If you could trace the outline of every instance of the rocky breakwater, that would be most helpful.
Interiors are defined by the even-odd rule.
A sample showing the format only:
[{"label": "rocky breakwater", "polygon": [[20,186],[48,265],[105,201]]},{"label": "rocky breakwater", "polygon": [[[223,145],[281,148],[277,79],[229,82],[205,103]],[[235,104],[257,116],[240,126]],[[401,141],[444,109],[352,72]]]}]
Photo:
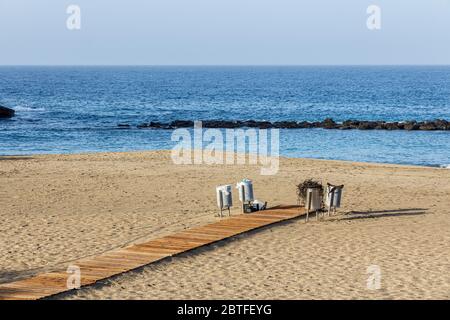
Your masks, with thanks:
[{"label": "rocky breakwater", "polygon": [[[405,130],[409,131],[418,130],[426,131],[443,130],[450,130],[450,122],[445,120],[440,119],[429,121],[409,121],[397,122],[348,120],[339,123],[330,118],[318,122],[298,121],[274,121],[276,122],[249,120],[245,121],[237,120],[206,120],[202,121],[202,128],[232,129],[241,128],[250,128],[269,129],[273,128],[284,129],[295,129],[316,128],[342,130]],[[190,120],[176,120],[168,123],[158,122],[153,122],[139,124],[136,128],[145,129],[154,129],[167,130],[181,128],[190,128],[194,126],[194,121]],[[132,128],[133,126],[129,124],[119,124],[117,128]]]}]

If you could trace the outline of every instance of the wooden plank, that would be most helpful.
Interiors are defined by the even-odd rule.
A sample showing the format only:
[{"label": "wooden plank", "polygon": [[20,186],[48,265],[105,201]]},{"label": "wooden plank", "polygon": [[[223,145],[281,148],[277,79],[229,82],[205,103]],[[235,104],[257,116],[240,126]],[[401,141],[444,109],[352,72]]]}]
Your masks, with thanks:
[{"label": "wooden plank", "polygon": [[100,262],[93,261],[88,263],[88,262],[79,263],[78,266],[82,269],[88,269],[96,271],[100,273],[101,272],[107,273],[111,272],[115,272],[119,273],[123,272],[127,270],[127,268],[122,266],[118,265],[117,266],[101,262]]},{"label": "wooden plank", "polygon": [[229,236],[246,229],[247,228],[241,227],[234,227],[234,228],[223,226],[206,226],[205,225],[204,230],[217,233],[218,234],[222,234],[226,236]]},{"label": "wooden plank", "polygon": [[61,292],[68,291],[67,286],[61,287],[55,288],[57,287],[49,287],[49,285],[44,283],[39,283],[29,282],[31,283],[16,284],[2,288],[0,290],[0,295],[5,289],[6,291],[10,290],[9,294],[13,293],[34,295],[47,296],[53,295]]},{"label": "wooden plank", "polygon": [[125,252],[129,252],[133,254],[137,254],[143,256],[145,256],[148,260],[149,261],[155,261],[171,256],[171,254],[163,253],[165,254],[150,252],[142,252],[140,248],[138,248],[130,247],[125,250]]},{"label": "wooden plank", "polygon": [[132,261],[127,259],[121,258],[109,258],[103,256],[96,260],[95,259],[95,264],[109,265],[108,266],[108,268],[110,268],[109,266],[116,266],[120,265],[122,267],[121,269],[125,270],[129,270],[134,269],[140,266],[142,264],[135,262],[137,261]]},{"label": "wooden plank", "polygon": [[102,256],[106,258],[122,259],[126,259],[130,261],[132,261],[137,264],[147,264],[149,260],[148,258],[143,256],[139,256],[130,252],[126,253],[112,253]]},{"label": "wooden plank", "polygon": [[[203,226],[181,231],[174,234],[140,244],[135,244],[128,247],[119,249],[94,257],[75,261],[71,264],[80,268],[81,285],[86,286],[94,283],[155,262],[174,255],[188,251],[262,227],[299,217],[304,214],[304,210],[296,206],[279,206],[274,208],[256,213],[234,216]],[[67,279],[72,275],[63,270],[45,273],[30,278],[0,285],[0,300],[33,300],[47,297],[70,290],[67,286]]]},{"label": "wooden plank", "polygon": [[255,225],[265,225],[273,223],[280,221],[280,219],[272,219],[268,220],[256,219],[241,218],[237,218],[226,222],[220,226],[221,228],[225,227],[226,228],[239,228],[239,227],[243,228],[247,227],[251,227]]},{"label": "wooden plank", "polygon": [[210,243],[218,241],[223,239],[223,237],[217,234],[213,235],[200,234],[200,233],[193,232],[191,233],[184,233],[179,235],[182,236],[186,236],[187,238],[200,239],[208,242],[204,245],[206,245]]},{"label": "wooden plank", "polygon": [[199,242],[188,241],[187,239],[181,240],[183,239],[166,238],[168,237],[158,240],[152,241],[152,245],[158,246],[162,248],[169,248],[173,247],[178,248],[189,248],[194,246],[198,246]]},{"label": "wooden plank", "polygon": [[[66,279],[66,281],[68,277],[72,275],[72,274],[67,273],[49,272],[51,273],[44,274],[44,276],[49,278]],[[97,277],[93,276],[88,276],[81,274],[82,277],[86,279],[94,279]]]},{"label": "wooden plank", "polygon": [[191,242],[194,242],[199,246],[205,245],[211,243],[212,240],[214,240],[214,237],[203,238],[199,238],[202,236],[198,235],[180,234],[177,236],[172,236],[171,238],[180,240],[184,239]]},{"label": "wooden plank", "polygon": [[179,251],[178,249],[170,248],[163,248],[160,246],[156,246],[151,243],[146,243],[148,244],[141,244],[134,247],[151,252],[151,253],[163,256],[171,255],[178,252]]},{"label": "wooden plank", "polygon": [[6,289],[0,288],[0,300],[36,300],[44,297],[46,296],[41,293],[37,293],[30,290]]},{"label": "wooden plank", "polygon": [[102,280],[123,272],[107,269],[96,269],[84,267],[81,270],[81,282],[83,282],[83,279],[87,279],[84,281],[90,281],[97,282],[98,280]]},{"label": "wooden plank", "polygon": [[[171,255],[179,253],[179,252],[184,250],[184,248],[180,248],[179,246],[169,245],[171,244],[166,244],[163,246],[159,244],[150,243],[143,245],[148,249],[153,249],[155,253],[159,253],[163,254],[170,253]],[[188,248],[192,247],[190,246],[186,247]]]},{"label": "wooden plank", "polygon": [[169,240],[170,241],[185,241],[190,244],[195,245],[202,245],[206,244],[210,242],[210,240],[201,239],[186,235],[178,234],[171,236],[165,238]]},{"label": "wooden plank", "polygon": [[221,237],[222,239],[232,232],[228,231],[226,231],[222,230],[222,232],[218,232],[216,229],[212,230],[209,230],[204,226],[204,227],[194,229],[196,230],[191,230],[190,233],[195,233],[201,235],[209,236],[214,237]]}]

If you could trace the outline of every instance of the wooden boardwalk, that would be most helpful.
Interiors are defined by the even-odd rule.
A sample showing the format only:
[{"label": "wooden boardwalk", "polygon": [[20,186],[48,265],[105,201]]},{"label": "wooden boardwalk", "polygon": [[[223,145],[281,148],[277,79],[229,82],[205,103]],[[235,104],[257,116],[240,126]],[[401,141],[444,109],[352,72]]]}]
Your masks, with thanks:
[{"label": "wooden boardwalk", "polygon": [[[207,225],[190,229],[144,243],[112,251],[93,257],[72,262],[70,266],[76,266],[80,272],[80,283],[81,287],[91,285],[99,281],[136,269],[163,259],[223,240],[246,232],[277,223],[299,217],[304,213],[304,209],[296,206],[281,206],[251,214],[233,216]],[[74,276],[66,271],[67,269],[40,274],[30,278],[0,285],[0,300],[32,300],[41,299],[72,290],[68,283],[68,278]]]}]

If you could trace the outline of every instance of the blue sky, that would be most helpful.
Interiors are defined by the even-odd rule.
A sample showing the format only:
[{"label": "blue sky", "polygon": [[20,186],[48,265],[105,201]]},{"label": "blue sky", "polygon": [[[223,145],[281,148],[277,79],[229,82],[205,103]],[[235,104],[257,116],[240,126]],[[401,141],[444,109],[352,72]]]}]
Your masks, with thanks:
[{"label": "blue sky", "polygon": [[[148,65],[261,65],[374,64],[450,64],[450,0],[309,0],[70,0],[0,0],[0,65],[36,64],[41,65],[105,64]],[[380,6],[382,11],[381,30],[371,31],[366,28],[367,7],[373,4]],[[81,30],[70,31],[66,28],[67,8],[71,3],[81,7]]]}]

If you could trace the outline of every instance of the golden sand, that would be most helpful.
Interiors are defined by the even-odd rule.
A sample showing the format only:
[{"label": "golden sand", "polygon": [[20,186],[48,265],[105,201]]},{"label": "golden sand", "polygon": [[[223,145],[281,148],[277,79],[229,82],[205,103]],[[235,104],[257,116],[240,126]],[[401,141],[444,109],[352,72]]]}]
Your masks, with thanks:
[{"label": "golden sand", "polygon": [[[316,178],[325,183],[345,184],[343,204],[337,216],[306,224],[301,220],[255,232],[146,267],[142,271],[128,273],[90,288],[56,298],[207,299],[251,298],[256,299],[403,299],[407,298],[430,299],[450,299],[450,169],[281,158],[279,174],[272,176],[260,176],[260,166],[219,166],[173,165],[168,151],[151,152],[15,157],[0,157],[0,282],[7,282],[66,265],[74,260],[143,241],[216,220],[215,186],[235,182],[245,177],[254,180],[256,198],[268,201],[270,205],[296,203],[295,185],[307,178]],[[374,266],[381,271],[380,289],[374,290],[366,285]]]}]

